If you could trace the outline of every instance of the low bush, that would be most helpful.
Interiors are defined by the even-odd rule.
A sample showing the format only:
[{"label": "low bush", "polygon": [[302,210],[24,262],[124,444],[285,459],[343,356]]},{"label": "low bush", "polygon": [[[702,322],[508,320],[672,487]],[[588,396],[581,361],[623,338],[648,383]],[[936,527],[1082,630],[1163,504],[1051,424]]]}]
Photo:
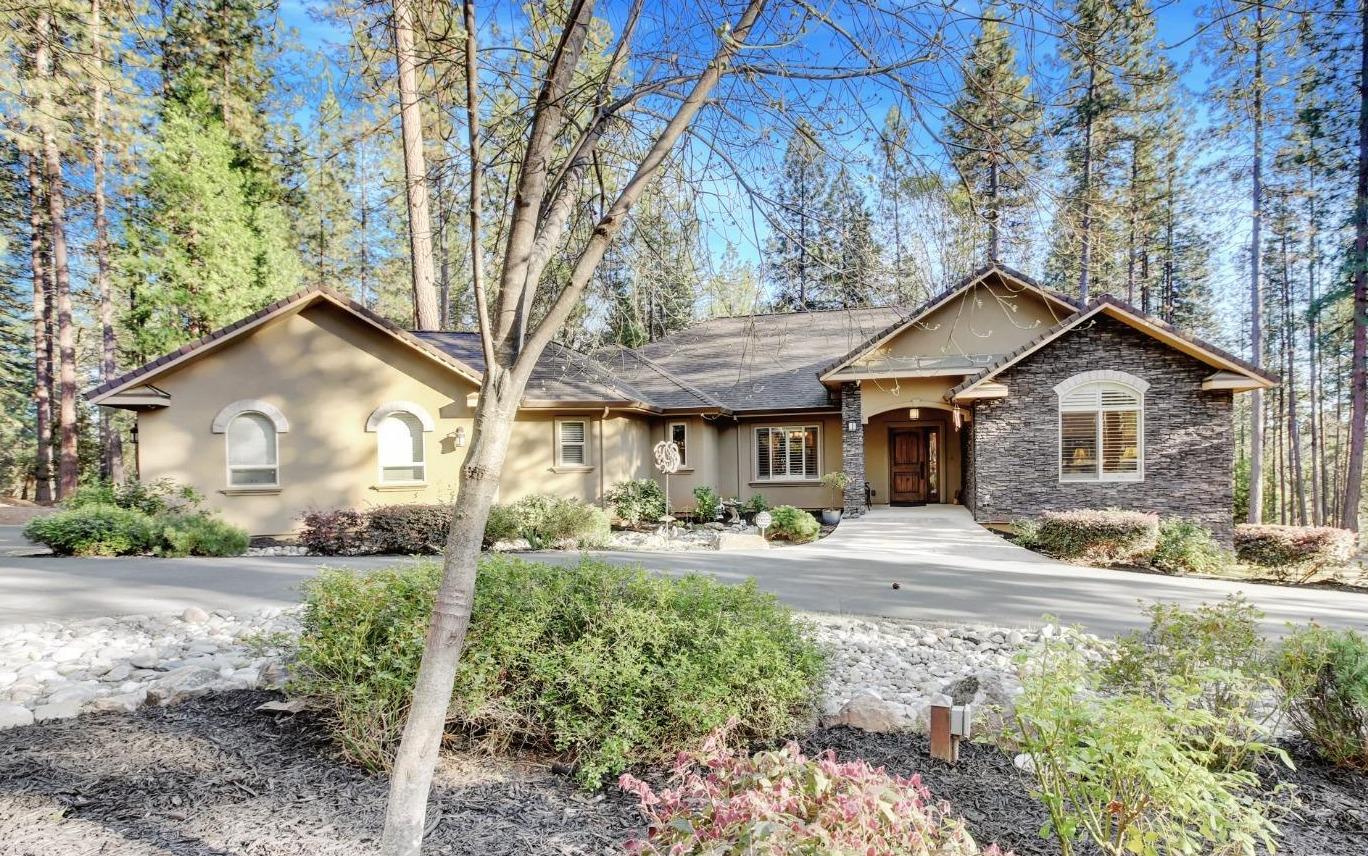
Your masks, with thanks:
[{"label": "low bush", "polygon": [[172,510],[194,511],[203,500],[203,496],[192,487],[181,485],[169,478],[164,478],[146,483],[133,478],[122,482],[98,481],[82,485],[71,495],[62,501],[62,505],[67,508],[79,508],[92,505],[114,506],[138,511],[153,516]]},{"label": "low bush", "polygon": [[535,494],[516,501],[510,507],[517,520],[519,535],[528,541],[532,549],[565,546],[591,548],[605,543],[611,532],[607,513],[595,506],[584,503],[577,499],[541,494]]},{"label": "low bush", "polygon": [[821,528],[819,522],[807,511],[788,505],[781,505],[772,510],[772,523],[767,532],[770,537],[783,539],[796,543],[805,543],[815,540],[820,534]]},{"label": "low bush", "polygon": [[724,854],[876,854],[892,856],[993,856],[999,852],[994,845],[980,852],[961,819],[950,814],[948,805],[934,803],[919,777],[902,778],[871,767],[862,759],[840,763],[831,751],[809,760],[793,742],[781,749],[748,756],[733,752],[719,735],[712,736],[697,757],[682,756],[676,763],[673,786],[658,793],[648,783],[624,773],[618,785],[636,796],[649,825],[647,838],[627,841],[627,852],[659,856]]},{"label": "low bush", "polygon": [[[589,787],[635,763],[664,763],[735,717],[735,740],[773,740],[800,729],[811,711],[823,660],[805,628],[775,598],[752,585],[727,586],[699,576],[668,579],[588,560],[571,569],[492,555],[480,563],[471,622],[449,714],[451,723],[492,751],[523,744],[559,753],[575,764],[578,781]],[[440,575],[435,562],[360,574],[329,570],[308,583],[294,694],[317,698],[345,755],[374,770],[387,767],[399,740]]]},{"label": "low bush", "polygon": [[168,557],[197,556],[236,556],[245,553],[250,540],[247,532],[220,519],[203,514],[174,512],[167,512],[153,519],[154,532],[158,542],[154,550],[157,555]]},{"label": "low bush", "polygon": [[740,505],[740,510],[746,514],[753,515],[762,511],[769,510],[771,507],[764,494],[756,493]]},{"label": "low bush", "polygon": [[1213,762],[1224,768],[1245,767],[1252,755],[1268,748],[1261,742],[1271,734],[1280,708],[1266,704],[1275,691],[1270,648],[1257,629],[1264,613],[1237,593],[1216,604],[1202,604],[1190,611],[1171,603],[1154,603],[1145,609],[1151,620],[1148,630],[1118,637],[1111,658],[1100,672],[1104,689],[1141,695],[1167,703],[1175,686],[1188,703],[1202,707],[1225,732],[1220,735],[1204,735],[1204,743],[1214,747]]},{"label": "low bush", "polygon": [[694,488],[692,492],[695,499],[695,513],[699,521],[704,523],[714,521],[717,517],[717,513],[721,505],[721,499],[718,493],[710,486],[699,486]]},{"label": "low bush", "polygon": [[138,510],[105,504],[90,504],[63,510],[47,516],[34,518],[25,527],[24,534],[28,539],[46,545],[57,555],[98,556],[136,555],[148,552],[159,542],[152,517]]},{"label": "low bush", "polygon": [[371,509],[366,516],[366,545],[369,551],[385,554],[424,555],[440,554],[444,550],[452,518],[452,506],[447,504],[406,504],[400,505],[381,506]]},{"label": "low bush", "polygon": [[1229,727],[1197,700],[1201,687],[1176,679],[1162,691],[1163,700],[1144,693],[1100,694],[1095,665],[1066,640],[1047,643],[1022,663],[1023,692],[1016,698],[1014,734],[1006,740],[1010,749],[1028,755],[1035,786],[1032,793],[1042,802],[1050,819],[1041,834],[1057,838],[1063,856],[1072,856],[1081,839],[1108,856],[1186,853],[1255,853],[1259,847],[1273,853],[1276,828],[1268,816],[1255,773],[1228,767],[1219,762]]},{"label": "low bush", "polygon": [[1235,527],[1234,538],[1236,555],[1242,561],[1268,569],[1273,577],[1284,582],[1304,582],[1325,568],[1344,564],[1352,557],[1356,545],[1355,534],[1348,530],[1329,527],[1290,526],[1266,524],[1242,524]]},{"label": "low bush", "polygon": [[1123,564],[1138,564],[1147,559],[1156,549],[1159,533],[1159,517],[1154,514],[1114,509],[1102,510],[1079,510],[1042,513],[1036,536],[1037,543],[1042,551],[1058,558],[1098,565]]},{"label": "low bush", "polygon": [[1313,624],[1291,634],[1283,642],[1276,656],[1276,673],[1284,695],[1284,702],[1292,725],[1315,746],[1321,756],[1337,765],[1368,770],[1368,639],[1352,630],[1334,631]]},{"label": "low bush", "polygon": [[644,523],[657,523],[666,513],[666,499],[660,484],[653,479],[639,479],[617,483],[605,493],[605,499],[615,519],[625,525],[634,526]]},{"label": "low bush", "polygon": [[305,513],[302,518],[303,525],[299,534],[299,542],[311,552],[321,555],[354,555],[365,552],[367,548],[367,518],[363,512],[347,509],[316,510]]},{"label": "low bush", "polygon": [[519,520],[517,512],[509,505],[494,505],[490,508],[484,531],[483,545],[488,548],[499,542],[510,541],[519,537]]},{"label": "low bush", "polygon": [[1170,518],[1161,521],[1156,548],[1149,560],[1152,567],[1170,574],[1200,574],[1216,572],[1231,563],[1229,558],[1214,539],[1210,530],[1192,521],[1180,518]]}]

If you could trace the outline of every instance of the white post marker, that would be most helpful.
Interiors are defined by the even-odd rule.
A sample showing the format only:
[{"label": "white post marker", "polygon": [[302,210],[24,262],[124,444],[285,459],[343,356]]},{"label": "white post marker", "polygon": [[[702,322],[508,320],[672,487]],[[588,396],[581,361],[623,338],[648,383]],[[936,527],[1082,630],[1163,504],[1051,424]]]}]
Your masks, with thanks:
[{"label": "white post marker", "polygon": [[764,539],[766,528],[772,524],[772,516],[769,511],[761,510],[755,516],[754,521],[756,525],[760,530],[760,534]]}]

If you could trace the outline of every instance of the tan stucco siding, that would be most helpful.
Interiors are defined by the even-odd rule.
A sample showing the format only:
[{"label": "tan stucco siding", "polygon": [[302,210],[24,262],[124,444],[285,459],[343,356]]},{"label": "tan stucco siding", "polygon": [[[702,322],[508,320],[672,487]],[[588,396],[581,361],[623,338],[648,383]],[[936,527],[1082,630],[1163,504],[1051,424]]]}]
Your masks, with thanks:
[{"label": "tan stucco siding", "polygon": [[912,378],[889,378],[867,379],[860,381],[861,405],[862,418],[867,422],[874,416],[881,413],[912,408],[946,408],[951,407],[945,399],[947,391],[962,380],[962,376],[954,375],[946,377]]},{"label": "tan stucco siding", "polygon": [[[621,481],[650,476],[650,423],[646,418],[612,413],[605,417],[601,409],[591,411],[521,412],[512,430],[500,488],[500,502],[510,502],[532,494],[543,493],[580,498],[589,502],[600,502],[604,491]],[[585,420],[588,424],[587,463],[582,467],[567,467],[557,463],[556,423],[566,419]]]},{"label": "tan stucco siding", "polygon": [[719,482],[719,447],[718,432],[715,422],[695,416],[662,418],[654,422],[651,429],[650,446],[646,452],[648,464],[646,477],[661,479],[652,462],[654,445],[670,437],[670,426],[681,422],[687,426],[685,467],[669,478],[670,506],[672,510],[693,510],[696,502],[693,491],[696,487],[705,486],[711,487],[723,496],[729,496],[728,487]]},{"label": "tan stucco siding", "polygon": [[865,468],[866,478],[874,492],[873,502],[878,506],[890,503],[889,431],[893,428],[934,426],[940,429],[940,443],[938,485],[938,501],[944,503],[955,502],[962,488],[962,468],[960,438],[949,411],[927,409],[919,412],[917,420],[911,419],[905,410],[888,411],[873,417],[864,425]]},{"label": "tan stucco siding", "polygon": [[1000,282],[984,282],[955,295],[923,319],[875,349],[860,364],[874,364],[887,357],[930,356],[951,356],[1008,353],[1034,339],[1068,315],[1067,311],[1048,302],[1033,290],[1015,290]]},{"label": "tan stucco siding", "polygon": [[743,501],[758,493],[764,495],[771,506],[783,504],[812,509],[830,506],[834,501],[834,495],[818,482],[763,482],[755,479],[754,429],[758,427],[820,425],[818,475],[841,469],[841,427],[838,415],[798,415],[783,417],[745,418],[720,432],[718,462],[720,467],[718,477],[719,492],[726,496],[739,496]]},{"label": "tan stucco siding", "polygon": [[[139,415],[139,458],[143,480],[167,478],[195,486],[206,495],[206,504],[253,534],[284,534],[298,527],[298,516],[310,508],[360,507],[403,502],[435,502],[454,498],[460,466],[469,447],[472,413],[465,400],[474,386],[394,340],[355,321],[333,307],[320,305],[271,323],[241,339],[155,379],[158,386],[171,394],[171,406]],[[289,431],[278,435],[280,491],[274,493],[232,494],[227,484],[225,435],[211,432],[211,422],[226,405],[244,399],[258,399],[278,408],[288,421]],[[378,405],[401,400],[421,405],[435,422],[435,430],[423,433],[428,477],[423,487],[380,491],[376,434],[365,430],[366,420]],[[464,429],[468,445],[457,448],[452,439],[457,429]]]}]

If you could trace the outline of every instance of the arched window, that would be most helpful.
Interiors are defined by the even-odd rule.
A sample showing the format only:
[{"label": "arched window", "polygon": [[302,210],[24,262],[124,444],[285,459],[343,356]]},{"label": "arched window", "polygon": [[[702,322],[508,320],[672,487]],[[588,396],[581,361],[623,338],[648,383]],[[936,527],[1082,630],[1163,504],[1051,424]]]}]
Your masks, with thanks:
[{"label": "arched window", "polygon": [[1148,382],[1123,372],[1105,371],[1082,372],[1055,387],[1059,399],[1060,481],[1139,481],[1143,479],[1143,404]]},{"label": "arched window", "polygon": [[425,455],[425,433],[434,430],[435,424],[423,407],[411,402],[390,402],[377,408],[367,421],[366,430],[377,434],[380,483],[420,483],[426,481]]},{"label": "arched window", "polygon": [[273,420],[260,412],[246,411],[231,418],[226,431],[227,444],[228,482],[230,486],[249,487],[270,487],[279,485],[278,450],[278,434]]}]

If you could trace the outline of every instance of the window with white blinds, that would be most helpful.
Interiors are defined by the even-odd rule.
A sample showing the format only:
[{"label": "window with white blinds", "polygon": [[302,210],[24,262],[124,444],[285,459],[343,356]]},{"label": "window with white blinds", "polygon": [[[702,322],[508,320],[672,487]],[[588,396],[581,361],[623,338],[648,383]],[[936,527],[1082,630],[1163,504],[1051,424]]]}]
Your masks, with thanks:
[{"label": "window with white blinds", "polygon": [[819,478],[819,466],[818,455],[820,435],[820,427],[816,425],[804,426],[763,427],[754,429],[755,481],[788,481],[799,480],[814,481]]},{"label": "window with white blinds", "polygon": [[273,487],[279,484],[277,432],[274,423],[263,414],[249,411],[240,414],[232,419],[225,433],[227,445],[228,480],[229,486],[244,487]]},{"label": "window with white blinds", "polygon": [[1143,453],[1142,432],[1143,394],[1124,384],[1111,381],[1096,381],[1074,387],[1060,396],[1060,480],[1065,481],[1137,481],[1143,479]]},{"label": "window with white blinds", "polygon": [[557,465],[562,466],[580,467],[588,465],[587,444],[587,420],[559,420],[557,424]]}]

